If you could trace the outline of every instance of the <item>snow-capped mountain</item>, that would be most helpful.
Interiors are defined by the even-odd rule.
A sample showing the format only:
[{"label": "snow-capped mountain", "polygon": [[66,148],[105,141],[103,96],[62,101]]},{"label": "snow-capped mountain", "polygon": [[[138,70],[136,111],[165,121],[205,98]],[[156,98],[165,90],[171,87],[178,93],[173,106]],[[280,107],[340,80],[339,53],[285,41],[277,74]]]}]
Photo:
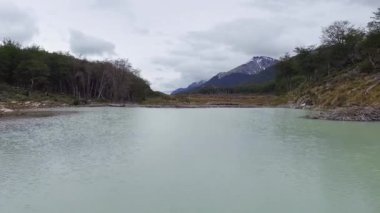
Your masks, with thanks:
[{"label": "snow-capped mountain", "polygon": [[[211,87],[229,88],[238,86],[243,84],[252,82],[256,84],[265,83],[274,79],[276,71],[273,67],[279,61],[270,57],[262,56],[255,56],[250,61],[231,70],[227,72],[222,72],[216,75],[207,81],[202,81],[193,83],[186,88],[181,88],[176,90],[172,93],[173,95],[193,92],[198,90],[202,88]],[[268,72],[265,71],[268,70]]]},{"label": "snow-capped mountain", "polygon": [[219,79],[232,74],[237,73],[241,73],[251,75],[257,74],[262,71],[271,66],[272,66],[277,63],[277,60],[269,57],[263,56],[254,56],[251,61],[227,72],[223,72],[216,75]]}]

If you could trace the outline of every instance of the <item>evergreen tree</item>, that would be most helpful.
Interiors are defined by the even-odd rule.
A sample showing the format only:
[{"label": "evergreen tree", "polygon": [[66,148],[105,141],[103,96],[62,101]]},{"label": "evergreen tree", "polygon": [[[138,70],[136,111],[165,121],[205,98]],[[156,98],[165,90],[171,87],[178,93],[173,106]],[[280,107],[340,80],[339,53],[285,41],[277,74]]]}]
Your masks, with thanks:
[{"label": "evergreen tree", "polygon": [[19,64],[14,73],[15,77],[21,85],[28,88],[32,91],[36,88],[37,89],[47,90],[48,82],[48,78],[50,74],[48,66],[42,62],[37,60],[27,60],[29,61],[24,61]]},{"label": "evergreen tree", "polygon": [[370,18],[373,20],[367,24],[369,25],[367,26],[370,32],[375,32],[379,33],[380,31],[380,9],[379,7],[375,13],[374,11],[374,16]]}]

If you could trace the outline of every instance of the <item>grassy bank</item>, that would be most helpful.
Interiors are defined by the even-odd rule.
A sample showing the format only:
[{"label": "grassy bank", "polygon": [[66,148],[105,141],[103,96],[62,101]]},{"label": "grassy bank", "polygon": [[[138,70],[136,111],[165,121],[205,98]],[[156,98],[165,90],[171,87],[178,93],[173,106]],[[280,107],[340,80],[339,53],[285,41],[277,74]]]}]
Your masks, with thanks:
[{"label": "grassy bank", "polygon": [[288,94],[296,105],[313,105],[315,108],[330,109],[345,107],[343,108],[358,107],[369,107],[380,108],[380,73],[372,74],[357,73],[354,69],[350,72],[345,72],[341,74],[337,74],[334,76],[326,78],[321,82],[310,84],[304,84],[297,89]]},{"label": "grassy bank", "polygon": [[45,93],[37,91],[29,92],[22,88],[13,87],[5,84],[0,84],[0,108],[6,108],[14,110],[23,109],[34,108],[51,107],[64,106],[76,104],[76,99],[70,96],[62,94],[49,93]]}]

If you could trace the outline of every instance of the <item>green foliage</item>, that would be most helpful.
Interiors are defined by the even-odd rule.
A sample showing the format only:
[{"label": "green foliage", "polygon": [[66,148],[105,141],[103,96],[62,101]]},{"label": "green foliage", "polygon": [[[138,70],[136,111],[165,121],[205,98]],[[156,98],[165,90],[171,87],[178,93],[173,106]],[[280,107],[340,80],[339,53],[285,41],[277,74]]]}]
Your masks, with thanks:
[{"label": "green foliage", "polygon": [[134,69],[128,61],[122,59],[114,61],[89,61],[76,58],[66,53],[50,53],[37,46],[23,47],[19,44],[9,40],[5,40],[0,46],[0,82],[15,86],[29,90],[28,95],[33,90],[49,93],[55,93],[71,95],[79,100],[97,99],[100,100],[125,101],[143,101],[151,91],[149,84],[138,75],[138,71]]},{"label": "green foliage", "polygon": [[14,76],[18,83],[19,82],[24,87],[29,87],[31,91],[32,90],[36,87],[38,89],[43,90],[47,90],[47,88],[49,81],[48,77],[50,76],[50,71],[48,66],[42,62],[37,60],[28,60],[26,61],[22,61],[17,67],[14,72]]},{"label": "green foliage", "polygon": [[0,81],[9,83],[13,83],[13,72],[16,68],[20,62],[22,54],[21,48],[20,44],[17,43],[9,40],[4,40],[2,44],[1,46],[0,44],[0,77]]}]

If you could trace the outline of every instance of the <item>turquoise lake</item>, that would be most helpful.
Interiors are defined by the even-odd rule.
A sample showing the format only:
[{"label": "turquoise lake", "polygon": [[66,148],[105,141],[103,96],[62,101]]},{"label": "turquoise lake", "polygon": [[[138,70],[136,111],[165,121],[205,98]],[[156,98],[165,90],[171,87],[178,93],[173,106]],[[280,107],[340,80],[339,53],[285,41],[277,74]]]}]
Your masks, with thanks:
[{"label": "turquoise lake", "polygon": [[126,213],[279,213],[380,213],[380,123],[339,122],[304,119],[305,111],[286,109],[158,109],[136,108],[68,108],[79,113],[41,118],[0,119],[0,213]]}]

